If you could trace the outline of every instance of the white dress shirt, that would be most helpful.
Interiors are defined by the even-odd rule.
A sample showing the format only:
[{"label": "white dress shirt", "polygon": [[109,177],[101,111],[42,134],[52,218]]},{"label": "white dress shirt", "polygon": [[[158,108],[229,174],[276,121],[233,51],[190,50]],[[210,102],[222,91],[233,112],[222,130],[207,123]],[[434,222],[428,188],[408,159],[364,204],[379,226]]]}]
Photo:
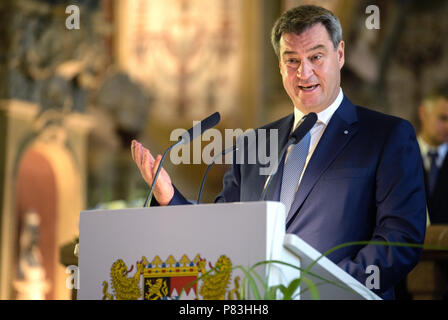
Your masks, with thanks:
[{"label": "white dress shirt", "polygon": [[[322,111],[317,114],[318,119],[317,121],[310,131],[311,136],[310,143],[310,148],[308,154],[303,171],[300,178],[298,182],[298,187],[306,169],[308,163],[329,122],[335,112],[339,108],[344,96],[341,88],[337,97],[332,104]],[[294,107],[294,125],[292,131],[293,132],[297,126],[301,121],[304,115],[301,111]],[[288,149],[288,157],[290,149]]]}]

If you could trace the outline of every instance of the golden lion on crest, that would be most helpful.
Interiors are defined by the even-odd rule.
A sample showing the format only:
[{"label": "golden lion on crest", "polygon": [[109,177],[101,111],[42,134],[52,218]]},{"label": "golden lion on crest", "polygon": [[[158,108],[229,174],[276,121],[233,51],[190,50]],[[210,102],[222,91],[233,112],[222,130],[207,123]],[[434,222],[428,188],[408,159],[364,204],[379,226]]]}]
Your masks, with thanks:
[{"label": "golden lion on crest", "polygon": [[121,300],[138,300],[141,296],[141,290],[139,285],[140,279],[144,269],[146,257],[143,257],[141,262],[137,262],[137,269],[135,274],[131,278],[126,276],[133,270],[133,266],[128,270],[126,265],[122,259],[117,260],[112,266],[110,273],[112,288],[115,294],[115,296],[108,293],[108,284],[105,280],[103,283],[103,300],[114,300],[112,299]]}]

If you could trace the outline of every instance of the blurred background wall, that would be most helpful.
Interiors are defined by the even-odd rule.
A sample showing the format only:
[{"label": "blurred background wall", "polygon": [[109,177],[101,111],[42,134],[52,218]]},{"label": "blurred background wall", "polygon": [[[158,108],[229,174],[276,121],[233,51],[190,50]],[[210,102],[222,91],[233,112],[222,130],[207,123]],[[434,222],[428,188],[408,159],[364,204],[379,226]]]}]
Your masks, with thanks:
[{"label": "blurred background wall", "polygon": [[[193,123],[216,111],[220,111],[222,120],[217,129],[253,128],[289,114],[293,107],[283,90],[277,61],[270,44],[270,30],[277,17],[285,10],[298,4],[313,3],[330,8],[341,18],[346,44],[346,63],[342,73],[342,88],[354,103],[411,120],[417,128],[416,111],[424,94],[446,80],[448,65],[448,20],[448,3],[444,1],[381,0],[377,1],[355,0],[213,0],[78,0],[2,0],[0,7],[0,299],[30,298],[35,291],[37,298],[70,299],[70,292],[66,287],[65,267],[61,263],[60,248],[78,236],[79,211],[101,207],[142,206],[148,190],[131,160],[130,143],[133,137],[144,143],[155,154],[161,153],[170,143],[170,133],[177,128],[190,128]],[[176,185],[189,199],[196,199],[205,164],[173,165],[168,160],[166,167]],[[216,165],[207,180],[204,202],[211,202],[221,188],[221,180],[227,166]],[[366,7],[376,5],[380,11],[380,29],[368,29]],[[79,29],[69,29],[65,22],[72,12],[65,12],[69,4],[79,7]]]}]

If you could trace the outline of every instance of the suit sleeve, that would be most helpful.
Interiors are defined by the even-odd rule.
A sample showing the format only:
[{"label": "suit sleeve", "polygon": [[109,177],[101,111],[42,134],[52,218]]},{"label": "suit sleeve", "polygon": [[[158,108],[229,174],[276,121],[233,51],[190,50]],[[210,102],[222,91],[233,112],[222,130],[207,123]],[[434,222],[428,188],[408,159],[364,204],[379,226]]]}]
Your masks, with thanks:
[{"label": "suit sleeve", "polygon": [[[414,130],[409,122],[403,120],[392,131],[384,145],[377,169],[375,193],[376,209],[375,226],[372,238],[367,240],[375,241],[398,242],[413,244],[423,244],[426,227],[426,207],[425,192],[422,162]],[[368,245],[360,249],[356,256],[347,258],[338,263],[339,266],[364,284],[373,278],[367,278],[373,273],[366,273],[367,266],[377,266],[379,273],[379,287],[371,290],[380,295],[394,286],[408,273],[414,268],[420,257],[422,249],[396,246]]]},{"label": "suit sleeve", "polygon": [[[168,205],[170,206],[175,205],[183,205],[192,204],[194,203],[190,201],[185,198],[173,184],[174,192],[174,194],[172,199],[171,200]],[[151,207],[156,206],[160,206],[160,205],[155,198],[153,196],[150,204]]]}]

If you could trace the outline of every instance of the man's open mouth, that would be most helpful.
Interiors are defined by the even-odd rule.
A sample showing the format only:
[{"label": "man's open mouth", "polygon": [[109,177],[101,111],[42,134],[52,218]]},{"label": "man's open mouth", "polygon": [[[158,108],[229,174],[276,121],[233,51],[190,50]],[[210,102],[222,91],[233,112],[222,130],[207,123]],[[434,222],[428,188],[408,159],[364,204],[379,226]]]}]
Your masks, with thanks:
[{"label": "man's open mouth", "polygon": [[319,86],[317,83],[316,85],[306,86],[298,86],[300,90],[306,91],[307,92],[312,91],[318,87]]}]

